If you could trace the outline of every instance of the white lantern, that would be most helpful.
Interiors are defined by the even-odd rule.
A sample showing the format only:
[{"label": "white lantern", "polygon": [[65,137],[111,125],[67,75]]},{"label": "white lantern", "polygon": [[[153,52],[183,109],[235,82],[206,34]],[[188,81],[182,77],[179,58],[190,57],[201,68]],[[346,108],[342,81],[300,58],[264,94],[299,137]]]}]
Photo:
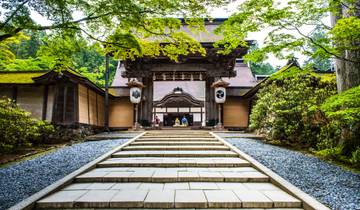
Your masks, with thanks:
[{"label": "white lantern", "polygon": [[141,102],[141,88],[133,86],[133,87],[130,88],[130,100],[132,103],[137,104]]},{"label": "white lantern", "polygon": [[215,94],[215,102],[218,103],[225,103],[226,97],[226,88],[224,87],[216,87],[214,88]]}]

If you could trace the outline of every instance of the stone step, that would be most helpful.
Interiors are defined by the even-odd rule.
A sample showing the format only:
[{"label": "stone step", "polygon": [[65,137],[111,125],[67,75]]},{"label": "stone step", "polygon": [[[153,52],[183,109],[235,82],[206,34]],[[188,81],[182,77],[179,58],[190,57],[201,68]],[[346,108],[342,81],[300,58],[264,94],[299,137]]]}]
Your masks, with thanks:
[{"label": "stone step", "polygon": [[223,157],[219,158],[215,157],[211,158],[203,157],[205,158],[199,158],[165,157],[136,157],[132,158],[110,158],[104,161],[97,164],[98,167],[235,167],[250,166],[249,162],[240,158],[231,158]]},{"label": "stone step", "polygon": [[196,134],[163,134],[159,135],[144,135],[140,137],[149,138],[153,138],[157,137],[162,138],[167,137],[172,138],[176,137],[181,138],[190,137],[192,136],[198,138],[214,138],[214,136],[209,134],[207,135],[200,134],[202,135]]},{"label": "stone step", "polygon": [[191,137],[187,138],[142,138],[136,139],[139,141],[218,141],[217,139],[213,138],[200,138]]},{"label": "stone step", "polygon": [[233,168],[227,168],[224,170],[213,168],[213,170],[209,170],[209,168],[192,169],[184,168],[130,168],[123,169],[118,167],[112,168],[97,168],[76,177],[76,182],[155,182],[159,183],[182,182],[269,182],[269,177],[249,167],[240,168],[241,170],[237,170]]},{"label": "stone step", "polygon": [[84,208],[161,208],[165,209],[172,208],[270,208],[301,208],[302,202],[294,197],[274,186],[268,185],[264,189],[254,188],[252,189],[241,183],[222,183],[212,182],[208,183],[196,182],[168,183],[163,184],[157,183],[143,183],[136,182],[132,183],[75,183],[38,201],[36,207],[42,209]]},{"label": "stone step", "polygon": [[148,150],[146,151],[139,150],[135,151],[121,151],[116,153],[111,156],[114,157],[236,157],[240,156],[236,153],[231,151],[227,151],[205,150],[166,150],[168,151],[160,150]]},{"label": "stone step", "polygon": [[146,145],[205,145],[223,145],[223,143],[219,141],[148,141],[136,140],[136,141],[130,144],[131,145],[141,146]]},{"label": "stone step", "polygon": [[224,150],[222,151],[230,150],[230,148],[226,146],[209,145],[209,146],[196,145],[190,146],[185,145],[179,146],[170,145],[166,146],[162,146],[158,145],[160,146],[127,146],[121,149],[124,151],[144,150]]}]

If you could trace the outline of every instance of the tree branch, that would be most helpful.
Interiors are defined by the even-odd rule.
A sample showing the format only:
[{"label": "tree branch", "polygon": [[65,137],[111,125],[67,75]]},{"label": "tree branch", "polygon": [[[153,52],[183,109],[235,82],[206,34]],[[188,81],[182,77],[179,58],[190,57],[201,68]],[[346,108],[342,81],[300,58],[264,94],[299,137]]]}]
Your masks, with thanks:
[{"label": "tree branch", "polygon": [[0,29],[4,28],[6,25],[16,14],[28,1],[29,3],[29,0],[25,0],[22,4],[20,4],[12,14],[0,25]]},{"label": "tree branch", "polygon": [[311,37],[301,32],[301,31],[298,27],[291,24],[292,23],[286,23],[292,27],[293,28],[290,28],[286,26],[280,22],[279,21],[279,25],[283,28],[287,30],[295,30],[302,36],[307,39],[312,43],[323,50],[328,54],[335,57],[336,59],[343,60],[349,62],[356,63],[360,63],[360,61],[354,61],[340,56],[336,54],[331,52],[322,45],[318,43]]},{"label": "tree branch", "polygon": [[297,26],[293,26],[299,34],[305,38],[307,38],[309,41],[323,50],[328,54],[334,56],[335,58],[349,62],[356,63],[360,63],[360,61],[355,61],[342,57],[341,57],[336,54],[331,52],[323,46],[315,41],[313,38],[307,35],[306,35],[300,31],[300,30]]}]

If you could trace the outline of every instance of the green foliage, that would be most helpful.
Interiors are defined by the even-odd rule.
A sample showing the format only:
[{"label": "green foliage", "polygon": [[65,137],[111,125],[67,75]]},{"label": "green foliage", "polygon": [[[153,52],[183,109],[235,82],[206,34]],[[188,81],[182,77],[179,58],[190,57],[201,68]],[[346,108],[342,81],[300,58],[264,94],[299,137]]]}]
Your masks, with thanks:
[{"label": "green foliage", "polygon": [[295,145],[313,148],[317,150],[316,154],[326,159],[335,160],[351,164],[357,168],[359,165],[359,161],[360,135],[360,86],[348,90],[336,95],[335,86],[335,76],[331,74],[318,74],[311,71],[310,69],[302,70],[297,67],[287,66],[273,74],[260,90],[257,95],[258,98],[250,116],[250,127],[266,134],[269,140],[278,140],[285,144]]},{"label": "green foliage", "polygon": [[[309,68],[313,68],[319,71],[327,71],[332,68],[331,60],[326,56],[325,57],[321,55],[322,54],[317,55],[320,51],[321,50],[319,46],[314,45],[312,46],[307,46],[306,53],[310,58],[309,59],[305,61],[305,65]],[[328,38],[326,32],[320,28],[316,28],[310,35],[310,38],[314,40],[316,42],[322,42],[328,40]]]},{"label": "green foliage", "polygon": [[[90,44],[83,38],[81,37],[65,35],[56,35],[48,36],[44,35],[40,36],[37,34],[33,34],[29,39],[24,40],[18,44],[13,43],[9,45],[9,49],[13,56],[17,55],[21,58],[17,57],[9,62],[0,59],[2,61],[3,65],[2,69],[11,71],[42,70],[48,70],[56,68],[63,69],[71,68],[84,75],[96,84],[102,87],[104,86],[104,79],[105,61],[104,50],[98,43]],[[110,59],[110,72],[113,77],[117,63],[114,59]],[[38,43],[35,48],[30,46],[35,43]],[[112,76],[109,81],[112,82]],[[34,55],[35,53],[35,57],[31,57]]]},{"label": "green foliage", "polygon": [[358,147],[352,154],[352,156],[350,160],[352,164],[353,164],[358,167],[360,167],[360,147]]},{"label": "green foliage", "polygon": [[259,75],[268,75],[272,74],[277,71],[276,70],[271,64],[267,63],[261,63],[263,62],[255,63],[251,62],[250,64],[250,68],[252,72],[253,73]]},{"label": "green foliage", "polygon": [[[267,63],[265,63],[260,61],[258,62],[250,62],[250,68],[253,74],[264,75],[269,75],[275,72],[276,72],[276,70],[271,64]],[[250,47],[250,52],[251,52],[258,49],[259,48],[257,43],[255,41]],[[260,56],[262,56],[261,54]],[[259,60],[261,60],[260,58]]]},{"label": "green foliage", "polygon": [[[359,53],[360,29],[359,9],[357,1],[349,0],[334,1],[322,0],[294,0],[290,1],[276,0],[247,0],[240,4],[237,11],[222,25],[216,29],[216,33],[221,34],[225,37],[217,42],[216,46],[222,46],[226,48],[221,53],[229,53],[238,46],[247,46],[246,38],[250,37],[252,32],[258,32],[264,30],[270,30],[264,44],[261,48],[255,50],[245,57],[248,61],[258,62],[267,59],[267,55],[270,53],[281,59],[288,59],[294,56],[294,53],[301,53],[314,59],[325,60],[335,56],[340,59],[344,59],[343,50],[350,50]],[[328,17],[331,12],[339,18],[334,27],[329,26],[322,21]],[[322,37],[313,37],[309,28],[316,29],[322,31]],[[339,8],[346,8],[344,14],[339,12]]]},{"label": "green foliage", "polygon": [[341,134],[333,137],[332,141],[343,146],[342,155],[350,156],[353,151],[360,146],[359,138],[360,140],[360,86],[349,89],[339,94],[333,96],[329,98],[322,104],[321,109],[329,120],[332,125],[338,125],[337,129]]},{"label": "green foliage", "polygon": [[[68,1],[21,1],[3,0],[0,4],[1,8],[0,33],[0,42],[9,38],[24,30],[37,31],[49,30],[58,33],[75,33],[84,35],[106,46],[110,52],[110,50],[118,55],[131,57],[135,55],[142,55],[145,48],[144,40],[162,40],[169,41],[169,45],[161,46],[157,41],[157,47],[161,48],[170,58],[175,60],[175,54],[183,55],[185,50],[193,51],[199,49],[199,44],[190,39],[188,35],[180,32],[181,21],[177,17],[183,17],[185,22],[189,24],[189,29],[193,32],[204,31],[203,22],[204,18],[208,16],[208,9],[223,5],[227,3],[220,0],[165,0],[131,1],[125,0],[109,1],[105,0],[91,1],[76,0]],[[31,13],[37,13],[47,19],[52,21],[49,26],[38,25],[31,15]],[[77,19],[73,16],[74,11],[80,13],[81,17]],[[155,50],[153,53],[159,52]]]},{"label": "green foliage", "polygon": [[310,70],[302,70],[296,67],[289,67],[288,65],[287,69],[280,70],[271,77],[269,79],[257,95],[258,99],[252,110],[250,118],[250,128],[266,133],[268,138],[272,140],[278,140],[286,144],[296,144],[301,146],[314,147],[316,144],[316,137],[320,129],[320,125],[318,121],[320,106],[325,99],[331,95],[335,94],[335,81],[325,82],[318,76],[313,75]]},{"label": "green foliage", "polygon": [[332,97],[328,98],[325,102],[320,108],[325,112],[327,117],[329,118],[350,126],[355,124],[360,123],[360,86],[350,89]]},{"label": "green foliage", "polygon": [[2,42],[0,42],[0,69],[3,69],[7,64],[11,63],[15,60],[16,56],[12,50],[11,52],[11,45],[21,43],[22,40],[26,40],[29,38],[20,32],[19,34],[11,38],[9,38]]},{"label": "green foliage", "polygon": [[317,154],[317,155],[326,159],[332,160],[336,160],[341,159],[341,156],[343,148],[340,146],[336,147],[334,147],[326,149],[321,150],[315,153]]},{"label": "green foliage", "polygon": [[43,121],[36,120],[30,117],[30,113],[26,112],[20,108],[14,103],[8,99],[2,99],[0,102],[0,140],[1,138],[0,147],[0,151],[10,151],[22,146],[28,146],[34,143],[36,144],[41,142],[43,136],[51,134],[54,130],[53,126],[47,122]]}]

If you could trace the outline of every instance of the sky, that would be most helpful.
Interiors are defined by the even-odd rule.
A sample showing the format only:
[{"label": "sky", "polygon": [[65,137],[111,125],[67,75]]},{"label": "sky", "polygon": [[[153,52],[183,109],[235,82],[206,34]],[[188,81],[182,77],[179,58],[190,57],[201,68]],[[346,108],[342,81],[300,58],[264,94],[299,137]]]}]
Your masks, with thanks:
[{"label": "sky", "polygon": [[[225,18],[229,17],[232,13],[236,12],[237,7],[245,0],[232,0],[228,5],[227,7],[221,8],[215,8],[211,10],[210,15],[215,18]],[[259,46],[262,46],[267,36],[267,33],[271,30],[262,30],[264,31],[249,34],[248,40],[255,40],[258,42]],[[38,23],[42,25],[50,25],[51,21],[48,20],[37,13],[33,11],[31,13],[31,17]],[[264,62],[269,62],[272,66],[276,67],[277,66],[283,66],[288,62],[285,60],[280,60],[275,57],[276,56],[270,55],[269,54],[269,59]],[[295,56],[297,57],[300,63],[302,63],[308,58],[298,53]],[[82,17],[81,13],[76,11],[73,15],[74,19],[78,19]],[[303,30],[311,32],[312,28],[307,27],[309,28],[303,28]]]}]

